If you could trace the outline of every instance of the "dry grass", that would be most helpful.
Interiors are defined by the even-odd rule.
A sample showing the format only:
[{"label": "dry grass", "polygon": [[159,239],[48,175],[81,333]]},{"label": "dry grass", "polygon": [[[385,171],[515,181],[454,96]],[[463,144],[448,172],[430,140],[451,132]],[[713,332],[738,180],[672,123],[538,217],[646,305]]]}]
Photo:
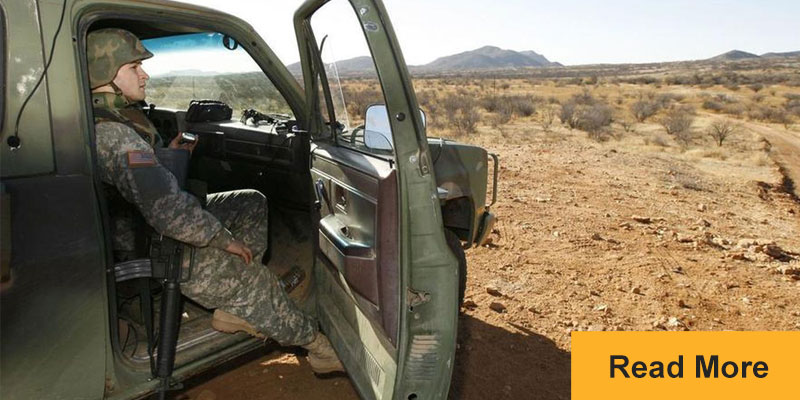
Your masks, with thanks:
[{"label": "dry grass", "polygon": [[[769,161],[758,136],[743,127],[745,122],[754,121],[777,124],[784,129],[796,129],[800,118],[800,83],[795,72],[800,65],[798,61],[779,64],[728,63],[721,66],[685,64],[596,67],[584,67],[492,73],[485,76],[467,75],[414,77],[414,84],[420,106],[427,114],[429,136],[450,137],[469,142],[527,140],[534,138],[554,143],[571,143],[576,136],[639,153],[667,153],[690,160],[705,159],[759,166]],[[350,120],[357,121],[367,105],[381,101],[377,81],[366,79],[347,79],[343,83]],[[725,126],[718,126],[721,120],[735,127],[730,133]]]}]

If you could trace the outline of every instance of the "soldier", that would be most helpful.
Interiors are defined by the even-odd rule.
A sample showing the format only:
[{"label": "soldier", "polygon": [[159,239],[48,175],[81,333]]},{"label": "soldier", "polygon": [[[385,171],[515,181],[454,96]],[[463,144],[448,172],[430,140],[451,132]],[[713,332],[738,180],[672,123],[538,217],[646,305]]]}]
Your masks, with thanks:
[{"label": "soldier", "polygon": [[[194,272],[190,281],[182,286],[182,293],[205,307],[215,309],[213,327],[227,332],[244,331],[256,336],[273,338],[283,345],[300,345],[309,351],[308,361],[314,371],[320,374],[344,370],[327,338],[319,332],[316,321],[298,309],[288,297],[271,271],[259,263],[266,249],[267,237],[267,206],[265,197],[256,190],[241,190],[209,195],[206,209],[190,194],[180,189],[174,176],[157,161],[153,148],[162,145],[158,133],[136,103],[144,100],[148,76],[142,68],[142,61],[153,56],[132,33],[121,29],[102,29],[89,33],[87,40],[88,65],[95,118],[97,157],[100,179],[109,186],[115,256],[124,260],[134,249],[133,215],[137,212],[159,233],[197,247]],[[178,143],[179,133],[167,147],[193,150],[194,145]]]}]

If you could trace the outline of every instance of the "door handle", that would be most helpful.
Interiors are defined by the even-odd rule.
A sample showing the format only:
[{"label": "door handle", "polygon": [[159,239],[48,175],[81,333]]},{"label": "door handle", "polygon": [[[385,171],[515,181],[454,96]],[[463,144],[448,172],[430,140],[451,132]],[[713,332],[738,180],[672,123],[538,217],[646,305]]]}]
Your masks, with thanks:
[{"label": "door handle", "polygon": [[331,214],[334,214],[335,212],[323,180],[322,179],[318,179],[315,184],[315,190],[317,199],[316,206],[318,210],[321,209],[321,202],[324,201],[329,210]]},{"label": "door handle", "polygon": [[345,257],[373,258],[375,254],[371,246],[358,240],[354,240],[347,227],[334,216],[330,215],[320,220],[320,230],[324,236],[328,238],[332,245]]}]

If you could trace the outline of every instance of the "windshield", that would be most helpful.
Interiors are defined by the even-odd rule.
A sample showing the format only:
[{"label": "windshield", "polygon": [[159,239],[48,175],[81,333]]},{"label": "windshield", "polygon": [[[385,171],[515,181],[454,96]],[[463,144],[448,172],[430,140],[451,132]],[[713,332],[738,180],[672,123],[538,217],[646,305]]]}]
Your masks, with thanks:
[{"label": "windshield", "polygon": [[160,108],[186,110],[192,100],[217,100],[228,104],[233,110],[233,118],[240,118],[245,109],[254,109],[265,114],[286,114],[287,118],[292,118],[292,111],[278,90],[248,53],[232,39],[220,33],[197,33],[144,40],[143,45],[155,55],[143,63],[144,68],[151,76],[147,89],[147,100]]}]

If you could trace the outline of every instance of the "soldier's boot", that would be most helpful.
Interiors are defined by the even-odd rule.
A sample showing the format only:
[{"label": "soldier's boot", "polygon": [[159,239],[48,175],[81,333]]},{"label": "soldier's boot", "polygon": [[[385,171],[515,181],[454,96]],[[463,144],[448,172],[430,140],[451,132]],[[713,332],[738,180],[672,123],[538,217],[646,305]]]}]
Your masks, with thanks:
[{"label": "soldier's boot", "polygon": [[308,350],[308,355],[307,359],[312,369],[315,374],[322,375],[337,372],[344,372],[345,370],[327,337],[318,331],[313,340],[308,344],[300,346]]},{"label": "soldier's boot", "polygon": [[266,337],[249,323],[243,319],[219,309],[214,310],[212,322],[212,327],[216,330],[223,332],[230,333],[245,332],[252,336],[262,339]]}]

